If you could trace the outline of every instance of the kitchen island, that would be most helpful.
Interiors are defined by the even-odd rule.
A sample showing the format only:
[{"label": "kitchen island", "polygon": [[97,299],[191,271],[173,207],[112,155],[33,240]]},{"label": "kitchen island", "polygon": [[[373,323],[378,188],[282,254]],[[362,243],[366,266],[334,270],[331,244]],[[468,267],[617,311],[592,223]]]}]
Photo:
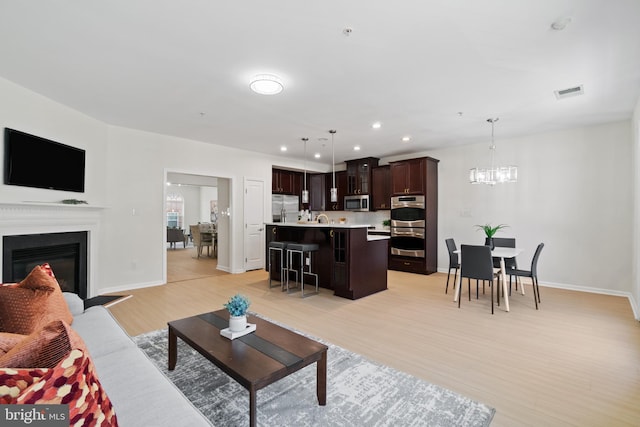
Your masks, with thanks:
[{"label": "kitchen island", "polygon": [[[350,299],[357,299],[387,289],[388,244],[389,237],[368,234],[369,225],[357,224],[323,224],[306,222],[304,223],[266,223],[266,247],[267,271],[269,256],[268,246],[270,241],[281,241],[318,244],[319,250],[313,253],[311,270],[318,274],[319,287],[333,290],[335,295]],[[279,266],[269,273],[273,280],[280,280],[279,261],[276,254],[272,254],[271,266]],[[293,268],[300,269],[299,261],[295,259]],[[295,279],[294,274],[289,279]]]}]

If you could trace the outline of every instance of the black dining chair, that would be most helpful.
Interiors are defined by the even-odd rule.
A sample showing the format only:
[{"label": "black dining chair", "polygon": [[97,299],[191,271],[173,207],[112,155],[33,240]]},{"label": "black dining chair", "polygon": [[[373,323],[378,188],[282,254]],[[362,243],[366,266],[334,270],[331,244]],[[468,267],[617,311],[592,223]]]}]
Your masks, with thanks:
[{"label": "black dining chair", "polygon": [[[494,236],[493,241],[495,247],[499,247],[516,248],[516,238],[495,238]],[[505,268],[506,274],[510,278],[509,285],[509,291],[511,291],[511,276],[510,271],[518,269],[515,256],[514,258],[507,258],[504,260],[505,264]],[[493,264],[494,268],[499,269],[500,267],[500,257],[493,257]],[[516,292],[518,289],[518,282],[516,277]]]},{"label": "black dining chair", "polygon": [[518,277],[529,277],[532,281],[532,287],[533,291],[536,310],[538,310],[538,305],[540,302],[540,297],[538,281],[537,266],[538,261],[541,251],[544,247],[544,243],[540,243],[537,247],[531,262],[531,270],[511,270],[508,274]]},{"label": "black dining chair", "polygon": [[468,284],[469,300],[471,300],[471,288],[470,279],[476,279],[476,286],[478,286],[478,280],[488,281],[491,288],[491,313],[494,314],[493,293],[494,286],[493,285],[494,279],[497,275],[494,273],[493,264],[491,253],[491,249],[489,246],[461,245],[461,255],[460,280],[459,285],[460,293],[458,296],[458,307],[460,307],[462,283],[464,278],[468,278]]},{"label": "black dining chair", "polygon": [[451,270],[455,268],[454,278],[453,283],[455,288],[455,284],[457,277],[458,270],[460,267],[459,258],[457,253],[454,253],[457,249],[455,242],[453,238],[449,238],[445,240],[449,256],[449,267],[446,286],[445,291],[445,295],[448,291],[448,288]]}]

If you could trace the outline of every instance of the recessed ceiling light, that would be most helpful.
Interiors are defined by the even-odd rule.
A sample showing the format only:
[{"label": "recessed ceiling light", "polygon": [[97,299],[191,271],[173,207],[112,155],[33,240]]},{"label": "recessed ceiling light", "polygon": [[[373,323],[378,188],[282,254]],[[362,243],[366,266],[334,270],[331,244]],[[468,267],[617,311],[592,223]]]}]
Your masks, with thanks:
[{"label": "recessed ceiling light", "polygon": [[280,150],[283,152],[287,151],[287,147],[285,146],[281,146]]},{"label": "recessed ceiling light", "polygon": [[354,146],[353,150],[355,151],[359,151],[360,150],[360,146]]},{"label": "recessed ceiling light", "polygon": [[274,95],[280,93],[284,89],[282,81],[278,76],[271,74],[258,74],[251,79],[250,84],[250,88],[255,92],[259,94],[268,95]]},{"label": "recessed ceiling light", "polygon": [[403,138],[402,136],[402,141],[405,142],[407,142],[411,140],[411,137],[409,136],[404,136]]},{"label": "recessed ceiling light", "polygon": [[372,128],[377,129],[381,128],[381,123],[379,122],[375,122],[372,124]]},{"label": "recessed ceiling light", "polygon": [[320,153],[315,153],[314,156],[317,160],[319,158],[321,157]]}]

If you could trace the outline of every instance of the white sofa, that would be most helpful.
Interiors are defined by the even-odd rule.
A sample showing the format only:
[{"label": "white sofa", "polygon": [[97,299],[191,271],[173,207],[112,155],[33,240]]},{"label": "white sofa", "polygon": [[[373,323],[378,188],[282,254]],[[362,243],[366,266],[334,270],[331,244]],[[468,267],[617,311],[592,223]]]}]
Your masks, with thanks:
[{"label": "white sofa", "polygon": [[83,339],[89,351],[101,383],[113,405],[120,427],[150,427],[165,426],[177,427],[208,426],[212,425],[134,343],[131,338],[122,328],[108,310],[101,306],[95,306],[84,310],[84,303],[76,294],[64,292],[65,299],[74,317],[72,327]]}]

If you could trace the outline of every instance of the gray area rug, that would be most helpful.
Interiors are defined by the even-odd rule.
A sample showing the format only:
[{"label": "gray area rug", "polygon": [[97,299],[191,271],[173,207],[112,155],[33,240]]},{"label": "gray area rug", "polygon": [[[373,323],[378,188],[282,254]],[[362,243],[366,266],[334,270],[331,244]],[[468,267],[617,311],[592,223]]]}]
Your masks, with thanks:
[{"label": "gray area rug", "polygon": [[[496,410],[456,393],[394,369],[374,362],[337,346],[312,337],[328,346],[327,405],[319,407],[316,396],[316,364],[311,365],[257,392],[257,425],[262,426],[422,426],[488,426]],[[175,371],[167,371],[167,330],[159,330],[134,337],[136,343],[158,367],[215,426],[247,426],[249,422],[249,396],[246,390],[214,365],[178,338],[178,362]]]}]

